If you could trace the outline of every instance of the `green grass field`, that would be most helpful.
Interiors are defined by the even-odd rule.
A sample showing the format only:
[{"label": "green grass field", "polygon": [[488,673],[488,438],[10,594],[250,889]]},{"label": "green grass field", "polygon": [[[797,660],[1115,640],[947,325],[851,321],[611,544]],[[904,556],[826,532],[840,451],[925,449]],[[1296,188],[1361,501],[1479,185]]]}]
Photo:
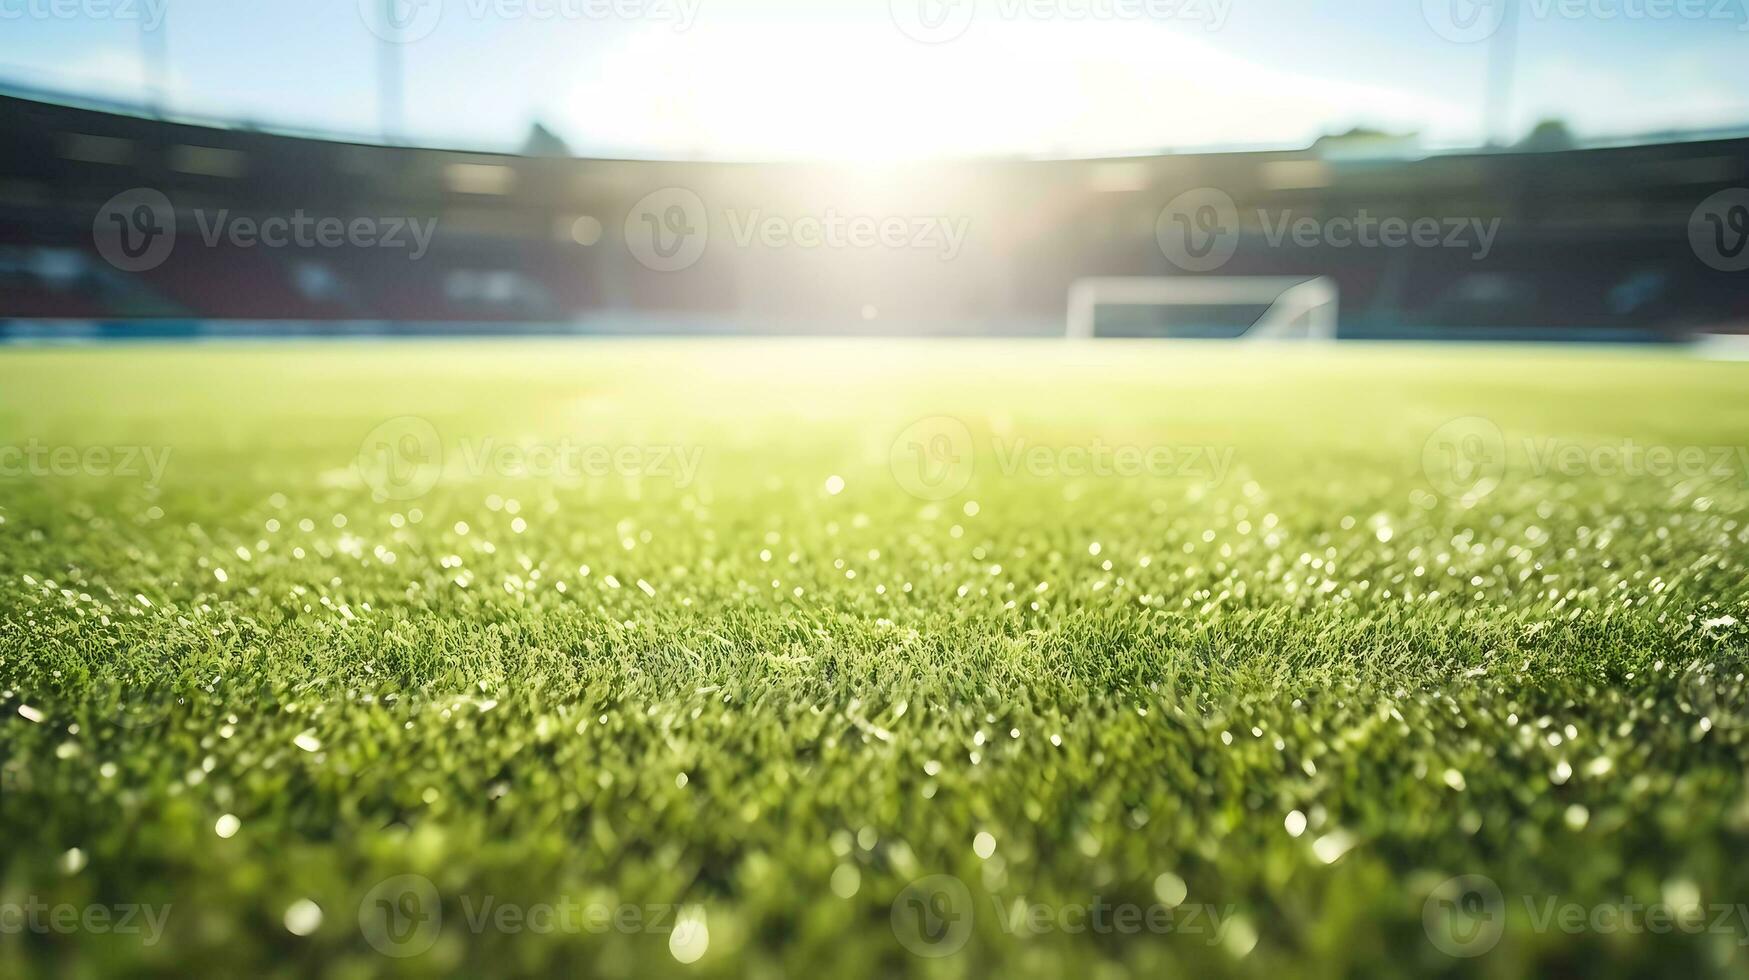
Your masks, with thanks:
[{"label": "green grass field", "polygon": [[1749,621],[1749,366],[1629,350],[1248,347],[1184,344],[672,342],[20,349],[0,354],[0,607],[0,974],[68,977],[110,975],[1059,976],[1749,973],[1749,709],[1738,681]]}]

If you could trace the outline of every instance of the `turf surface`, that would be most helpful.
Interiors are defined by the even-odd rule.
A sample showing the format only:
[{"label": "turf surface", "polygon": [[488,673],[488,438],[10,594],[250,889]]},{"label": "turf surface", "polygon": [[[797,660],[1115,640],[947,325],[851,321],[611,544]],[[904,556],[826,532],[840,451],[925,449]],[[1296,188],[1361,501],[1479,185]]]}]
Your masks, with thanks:
[{"label": "turf surface", "polygon": [[[1628,973],[1749,971],[1749,866],[1749,716],[1734,678],[1749,644],[1745,465],[1749,367],[1646,352],[1157,345],[630,343],[118,348],[0,355],[0,572],[0,971],[10,976],[144,972],[220,975],[1059,976]],[[1612,926],[1589,913],[1632,905],[1705,915],[1705,929]],[[53,920],[61,905],[139,914],[135,930]]]}]

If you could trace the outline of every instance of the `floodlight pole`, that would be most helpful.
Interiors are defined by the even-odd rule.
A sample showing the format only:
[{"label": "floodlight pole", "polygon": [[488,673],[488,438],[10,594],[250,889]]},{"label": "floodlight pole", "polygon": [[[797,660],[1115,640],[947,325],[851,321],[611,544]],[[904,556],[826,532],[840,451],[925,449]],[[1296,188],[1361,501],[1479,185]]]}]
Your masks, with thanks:
[{"label": "floodlight pole", "polygon": [[146,107],[154,116],[162,118],[167,107],[169,64],[168,57],[167,21],[169,16],[169,5],[165,4],[154,28],[145,18],[139,21],[139,35],[145,79]]},{"label": "floodlight pole", "polygon": [[1509,140],[1506,130],[1509,125],[1515,73],[1520,0],[1499,0],[1504,6],[1502,23],[1494,36],[1490,51],[1488,88],[1485,107],[1487,139],[1490,146],[1504,146]]},{"label": "floodlight pole", "polygon": [[[401,129],[403,102],[402,88],[403,82],[402,45],[386,36],[379,38],[379,57],[378,72],[379,94],[379,122],[384,143],[395,143]],[[393,5],[397,0],[383,0],[384,25],[393,25]]]}]

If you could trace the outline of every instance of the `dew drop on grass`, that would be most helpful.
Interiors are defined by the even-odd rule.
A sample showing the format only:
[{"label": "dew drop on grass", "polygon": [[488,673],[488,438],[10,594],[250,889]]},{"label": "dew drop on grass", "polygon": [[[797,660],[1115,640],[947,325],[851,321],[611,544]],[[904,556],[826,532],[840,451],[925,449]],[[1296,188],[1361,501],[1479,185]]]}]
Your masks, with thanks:
[{"label": "dew drop on grass", "polygon": [[861,877],[859,869],[854,864],[840,864],[835,869],[830,880],[830,886],[833,894],[842,899],[849,899],[855,896],[860,889]]},{"label": "dew drop on grass", "polygon": [[1156,877],[1153,887],[1155,895],[1163,905],[1169,908],[1175,908],[1182,904],[1188,894],[1187,885],[1182,878],[1171,872],[1164,872]]},{"label": "dew drop on grass", "polygon": [[996,840],[990,833],[981,831],[976,836],[973,843],[973,851],[980,859],[988,859],[994,854],[996,847]]},{"label": "dew drop on grass", "polygon": [[1298,838],[1305,832],[1307,825],[1307,818],[1300,810],[1295,810],[1286,815],[1285,822],[1285,829],[1291,837]]},{"label": "dew drop on grass", "polygon": [[1241,916],[1234,916],[1227,919],[1225,933],[1219,940],[1228,953],[1235,958],[1242,959],[1249,955],[1255,948],[1259,939],[1257,932],[1248,920]]},{"label": "dew drop on grass", "polygon": [[300,899],[288,907],[284,914],[284,923],[289,932],[298,936],[307,936],[313,933],[321,924],[323,917],[322,909],[310,899]]},{"label": "dew drop on grass", "polygon": [[1355,844],[1354,838],[1344,831],[1338,830],[1317,839],[1313,844],[1314,855],[1324,864],[1333,864],[1344,856]]},{"label": "dew drop on grass", "polygon": [[708,950],[710,938],[706,917],[703,907],[684,910],[679,916],[669,938],[669,949],[675,960],[683,964],[691,964],[702,958]]}]

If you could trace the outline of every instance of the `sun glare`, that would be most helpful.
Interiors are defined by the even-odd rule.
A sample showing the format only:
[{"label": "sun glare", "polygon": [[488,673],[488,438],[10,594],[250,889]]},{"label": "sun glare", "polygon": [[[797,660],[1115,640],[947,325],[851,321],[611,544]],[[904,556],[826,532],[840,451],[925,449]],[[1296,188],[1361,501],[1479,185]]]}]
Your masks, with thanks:
[{"label": "sun glare", "polygon": [[655,26],[640,30],[607,61],[574,82],[563,110],[567,127],[630,154],[658,148],[700,158],[886,160],[972,155],[1078,156],[1156,151],[1164,148],[1258,143],[1268,134],[1316,137],[1312,122],[1340,112],[1378,124],[1422,125],[1464,119],[1464,109],[1364,86],[1296,76],[1248,63],[1194,31],[1165,25],[994,22],[951,44],[925,45],[871,25],[794,26],[702,23],[686,34]]}]

